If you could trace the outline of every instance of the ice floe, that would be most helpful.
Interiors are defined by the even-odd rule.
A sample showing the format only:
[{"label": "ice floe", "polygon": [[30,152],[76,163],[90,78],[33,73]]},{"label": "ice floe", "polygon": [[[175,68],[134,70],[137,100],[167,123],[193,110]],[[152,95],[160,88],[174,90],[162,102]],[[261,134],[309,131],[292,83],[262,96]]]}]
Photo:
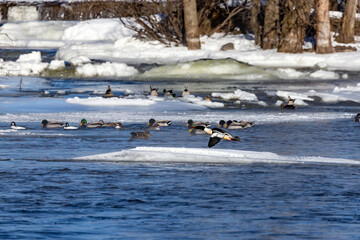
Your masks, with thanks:
[{"label": "ice floe", "polygon": [[341,164],[360,165],[360,161],[344,159],[330,158],[311,156],[284,156],[269,152],[244,151],[240,150],[214,149],[194,148],[150,147],[138,147],[132,149],[109,153],[75,158],[75,160],[87,160],[122,162],[156,162],[179,163],[202,163],[233,164],[269,163],[284,164],[334,164],[338,165]]},{"label": "ice floe", "polygon": [[88,77],[121,77],[134,75],[138,74],[138,71],[133,67],[127,65],[123,63],[115,63],[105,62],[107,63],[97,64],[91,64],[89,63],[76,67],[75,73],[77,76]]}]

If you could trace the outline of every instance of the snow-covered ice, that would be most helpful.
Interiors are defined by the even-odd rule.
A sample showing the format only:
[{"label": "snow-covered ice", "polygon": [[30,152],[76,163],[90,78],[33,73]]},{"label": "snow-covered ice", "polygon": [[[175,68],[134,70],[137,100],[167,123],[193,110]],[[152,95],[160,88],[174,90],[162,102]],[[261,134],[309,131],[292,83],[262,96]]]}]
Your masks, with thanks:
[{"label": "snow-covered ice", "polygon": [[175,163],[179,162],[186,163],[197,163],[240,164],[261,163],[294,164],[316,164],[338,164],[360,165],[360,161],[344,159],[329,158],[312,156],[303,157],[295,156],[282,156],[269,152],[247,151],[239,150],[217,149],[189,148],[157,147],[138,147],[132,149],[109,153],[75,158],[75,160],[85,160],[110,161],[119,162],[123,161],[130,162],[164,162]]}]

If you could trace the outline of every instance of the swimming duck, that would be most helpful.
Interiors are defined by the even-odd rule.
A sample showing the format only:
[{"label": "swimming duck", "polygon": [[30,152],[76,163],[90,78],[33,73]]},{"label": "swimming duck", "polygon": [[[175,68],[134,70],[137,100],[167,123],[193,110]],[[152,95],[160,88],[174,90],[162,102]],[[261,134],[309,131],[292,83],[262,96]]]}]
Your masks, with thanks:
[{"label": "swimming duck", "polygon": [[159,131],[160,129],[160,125],[158,123],[154,123],[154,124],[150,126],[150,124],[147,128],[147,130],[152,130]]},{"label": "swimming duck", "polygon": [[11,124],[11,129],[18,130],[24,130],[27,128],[22,126],[17,126],[15,122],[13,120]]},{"label": "swimming duck", "polygon": [[185,86],[185,88],[182,93],[182,96],[189,95],[190,95],[190,93],[188,89],[189,88]]},{"label": "swimming duck", "polygon": [[146,125],[149,126],[153,126],[157,125],[159,127],[163,127],[170,126],[172,122],[167,120],[161,120],[155,121],[155,119],[150,119],[148,124]]},{"label": "swimming duck", "polygon": [[281,104],[280,107],[280,108],[285,109],[295,109],[296,107],[296,105],[290,105],[286,104],[285,106],[285,104]]},{"label": "swimming duck", "polygon": [[239,141],[240,143],[241,139],[237,136],[233,136],[228,132],[222,129],[217,128],[213,128],[213,129],[202,126],[196,126],[195,129],[200,129],[209,134],[210,135],[211,135],[208,143],[208,147],[210,148],[214,146],[222,140],[222,139],[232,141]]},{"label": "swimming duck", "polygon": [[[246,128],[251,127],[254,125],[254,122],[248,121],[241,121],[239,122],[235,120],[233,121],[229,120],[225,125],[223,125],[225,128],[230,129],[242,129]],[[219,124],[220,126],[220,122],[223,123],[220,120]]]},{"label": "swimming duck", "polygon": [[59,128],[64,126],[62,122],[51,121],[43,120],[41,126],[41,127],[48,128]]},{"label": "swimming duck", "polygon": [[112,122],[104,123],[102,120],[98,121],[103,123],[103,127],[109,127],[122,128],[122,123],[120,122]]},{"label": "swimming duck", "polygon": [[354,118],[354,120],[355,122],[359,122],[360,120],[360,113],[358,113]]},{"label": "swimming duck", "polygon": [[151,135],[149,131],[147,130],[144,132],[131,132],[131,138],[134,139],[148,139]]},{"label": "swimming duck", "polygon": [[108,85],[108,87],[105,93],[104,97],[107,98],[114,97],[114,95],[111,89],[110,85]]},{"label": "swimming duck", "polygon": [[168,96],[176,97],[176,95],[171,88],[171,90],[169,90],[163,89],[164,98],[165,97],[170,97]]},{"label": "swimming duck", "polygon": [[75,126],[70,126],[68,122],[66,122],[64,128],[64,130],[75,130],[79,128]]},{"label": "swimming duck", "polygon": [[189,119],[186,125],[186,127],[193,128],[191,127],[198,126],[203,126],[210,127],[210,123],[209,122],[195,121],[195,122],[191,119]]},{"label": "swimming duck", "polygon": [[210,95],[209,95],[205,97],[204,96],[204,100],[211,102],[212,102],[212,99]]},{"label": "swimming duck", "polygon": [[158,96],[158,91],[157,93],[158,89],[159,88],[152,88],[151,84],[150,86],[150,95],[154,96]]},{"label": "swimming duck", "polygon": [[89,128],[94,128],[103,127],[104,124],[103,120],[99,120],[99,122],[92,122],[88,123],[86,119],[82,119],[80,124],[79,125],[79,126]]}]

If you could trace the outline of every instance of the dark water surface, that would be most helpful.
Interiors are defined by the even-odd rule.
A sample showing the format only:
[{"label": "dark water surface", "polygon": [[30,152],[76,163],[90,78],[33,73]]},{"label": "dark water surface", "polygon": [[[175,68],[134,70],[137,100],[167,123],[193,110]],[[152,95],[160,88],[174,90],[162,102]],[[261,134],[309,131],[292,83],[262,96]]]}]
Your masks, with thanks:
[{"label": "dark water surface", "polygon": [[357,239],[360,235],[360,202],[360,168],[348,166],[271,165],[256,165],[162,164],[119,164],[84,162],[5,161],[1,163],[0,179],[2,184],[0,192],[0,238],[5,239]]}]

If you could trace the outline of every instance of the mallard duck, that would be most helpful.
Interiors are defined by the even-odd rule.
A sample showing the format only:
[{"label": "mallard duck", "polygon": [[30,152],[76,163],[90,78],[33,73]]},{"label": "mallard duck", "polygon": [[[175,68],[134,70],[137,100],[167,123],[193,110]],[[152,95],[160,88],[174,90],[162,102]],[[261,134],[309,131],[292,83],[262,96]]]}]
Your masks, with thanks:
[{"label": "mallard duck", "polygon": [[64,130],[75,130],[79,128],[75,126],[70,126],[68,122],[66,122],[64,128]]},{"label": "mallard duck", "polygon": [[354,118],[354,120],[355,122],[359,122],[360,120],[360,113],[358,113]]},{"label": "mallard duck", "polygon": [[190,93],[188,89],[189,88],[185,86],[185,88],[182,93],[182,96],[189,95],[190,95]]},{"label": "mallard duck", "polygon": [[131,138],[134,139],[148,139],[151,135],[149,131],[147,130],[144,132],[131,132]]},{"label": "mallard duck", "polygon": [[114,95],[111,89],[110,85],[108,85],[108,87],[105,93],[104,97],[107,98],[114,97]]},{"label": "mallard duck", "polygon": [[191,119],[189,119],[186,125],[186,127],[193,128],[191,127],[198,126],[203,126],[210,127],[210,123],[209,122],[195,121],[195,122]]},{"label": "mallard duck", "polygon": [[24,130],[27,128],[22,126],[17,126],[15,122],[13,120],[11,124],[11,129],[18,130]]},{"label": "mallard duck", "polygon": [[158,96],[158,91],[157,93],[158,89],[159,88],[152,88],[151,84],[150,86],[150,95],[154,96]]},{"label": "mallard duck", "polygon": [[172,122],[167,120],[161,120],[155,121],[155,119],[150,119],[148,124],[146,125],[148,126],[152,126],[152,127],[156,125],[159,127],[163,127],[170,126]]},{"label": "mallard duck", "polygon": [[200,129],[209,134],[210,135],[211,135],[208,143],[208,147],[210,148],[214,146],[219,142],[221,141],[221,139],[232,141],[239,141],[240,143],[241,139],[237,136],[233,136],[228,132],[222,129],[218,128],[213,128],[213,129],[202,126],[196,126],[195,129]]},{"label": "mallard duck", "polygon": [[48,128],[59,128],[64,126],[65,125],[61,122],[51,121],[43,120],[41,126],[41,127]]},{"label": "mallard duck", "polygon": [[103,127],[104,123],[103,120],[99,120],[99,122],[92,122],[88,123],[86,119],[82,119],[80,124],[79,125],[79,126],[89,128],[96,128]]},{"label": "mallard duck", "polygon": [[169,90],[163,89],[163,95],[166,96],[172,96],[174,94],[172,89]]},{"label": "mallard duck", "polygon": [[242,129],[246,128],[251,127],[255,124],[254,123],[250,121],[241,121],[239,122],[235,120],[233,121],[229,120],[224,126],[225,128],[230,129]]},{"label": "mallard duck", "polygon": [[[103,121],[103,127],[109,127],[122,128],[122,123],[120,122],[112,122],[104,123]],[[101,119],[99,122],[102,121]]]}]

